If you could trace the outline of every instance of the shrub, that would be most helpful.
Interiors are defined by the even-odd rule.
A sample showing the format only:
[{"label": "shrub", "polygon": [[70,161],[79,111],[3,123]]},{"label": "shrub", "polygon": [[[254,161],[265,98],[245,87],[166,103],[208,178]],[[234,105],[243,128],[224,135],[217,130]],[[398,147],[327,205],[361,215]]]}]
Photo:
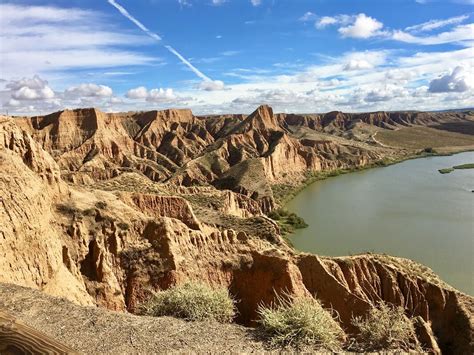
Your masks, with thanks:
[{"label": "shrub", "polygon": [[183,284],[154,294],[149,301],[142,306],[142,313],[154,316],[171,316],[191,321],[215,320],[224,323],[231,322],[235,315],[235,308],[234,301],[229,294],[227,289],[223,288],[211,288],[210,286],[197,282],[188,282]]},{"label": "shrub", "polygon": [[336,350],[341,348],[345,335],[342,329],[329,312],[323,308],[317,300],[309,297],[292,297],[285,294],[282,296],[278,296],[276,304],[268,307],[260,305],[258,311],[260,318],[261,329],[273,345],[284,346],[288,345],[298,347],[302,345],[314,345],[325,349]]},{"label": "shrub", "polygon": [[107,203],[103,201],[100,201],[96,202],[95,206],[100,209],[105,209],[107,207]]},{"label": "shrub", "polygon": [[57,204],[56,206],[56,210],[64,214],[75,214],[79,212],[79,211],[73,204],[69,203],[65,204]]},{"label": "shrub", "polygon": [[274,220],[279,220],[281,217],[278,211],[279,210],[275,210],[271,211],[268,215],[268,217]]},{"label": "shrub", "polygon": [[304,228],[308,227],[308,226],[302,217],[297,216],[295,213],[291,213],[288,217],[287,222],[289,224],[295,228],[298,229]]},{"label": "shrub", "polygon": [[405,315],[402,307],[391,306],[382,302],[378,306],[371,309],[365,318],[359,317],[353,318],[352,323],[358,328],[360,332],[357,338],[357,345],[367,351],[385,350],[396,349],[400,349],[407,350],[416,348],[416,337],[413,322]]},{"label": "shrub", "polygon": [[119,222],[117,225],[119,228],[126,231],[127,230],[129,230],[130,226],[130,225],[124,222]]}]

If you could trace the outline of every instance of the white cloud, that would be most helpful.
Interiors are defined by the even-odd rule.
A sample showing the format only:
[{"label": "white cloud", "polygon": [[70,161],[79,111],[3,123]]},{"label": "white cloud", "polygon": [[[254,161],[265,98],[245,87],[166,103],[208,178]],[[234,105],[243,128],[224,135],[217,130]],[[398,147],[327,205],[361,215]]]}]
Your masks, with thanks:
[{"label": "white cloud", "polygon": [[211,4],[215,6],[219,6],[225,3],[228,0],[211,0]]},{"label": "white cloud", "polygon": [[149,92],[145,87],[141,86],[133,89],[131,89],[127,92],[125,96],[130,99],[135,100],[141,100],[145,99],[147,102],[158,103],[169,103],[174,102],[180,99],[174,94],[173,89],[169,88],[166,89],[160,88],[151,89]]},{"label": "white cloud", "polygon": [[157,89],[151,89],[146,100],[150,102],[159,103],[166,103],[174,101],[178,98],[173,94],[173,89],[170,88],[166,89],[161,88]]},{"label": "white cloud", "polygon": [[343,37],[364,38],[369,38],[380,34],[383,24],[375,19],[362,13],[356,16],[355,22],[352,25],[344,27],[339,28],[339,32]]},{"label": "white cloud", "polygon": [[359,70],[369,69],[373,68],[373,65],[367,61],[365,60],[359,60],[351,59],[344,67],[344,71]]},{"label": "white cloud", "polygon": [[299,18],[299,21],[307,22],[308,21],[312,21],[316,19],[317,18],[316,14],[310,11],[309,11],[304,14],[304,15]]},{"label": "white cloud", "polygon": [[11,96],[14,101],[11,102],[15,103],[18,101],[29,100],[52,99],[55,95],[54,91],[48,86],[48,82],[42,79],[37,75],[32,78],[25,78],[18,80],[10,81],[5,87],[11,91]]},{"label": "white cloud", "polygon": [[340,15],[332,16],[324,16],[318,19],[315,23],[315,27],[319,29],[323,29],[329,26],[336,25],[346,25],[350,24],[354,22],[357,16],[353,15],[339,14]]},{"label": "white cloud", "polygon": [[448,43],[457,43],[461,44],[465,43],[467,44],[472,43],[473,39],[474,28],[474,24],[469,24],[465,25],[461,25],[456,27],[450,31],[440,33],[435,35],[422,37],[416,36],[406,32],[399,30],[392,33],[391,39],[407,43],[417,44],[424,45],[436,45]]},{"label": "white cloud", "polygon": [[424,31],[429,31],[450,25],[462,23],[463,22],[469,18],[469,15],[464,15],[460,16],[457,16],[442,20],[436,19],[438,20],[432,20],[416,25],[405,28],[405,31],[409,31],[408,32],[412,31],[416,32],[417,31],[423,32]]},{"label": "white cloud", "polygon": [[435,93],[458,92],[464,92],[468,91],[474,87],[474,79],[473,72],[467,72],[463,66],[457,66],[451,73],[432,80],[429,85],[429,92]]},{"label": "white cloud", "polygon": [[112,96],[113,92],[111,88],[107,86],[90,83],[86,83],[66,89],[65,94],[68,97],[74,98],[93,97],[108,97]]},{"label": "white cloud", "polygon": [[224,83],[222,81],[218,80],[206,80],[208,81],[203,81],[199,84],[199,88],[202,90],[207,91],[214,91],[223,90],[225,87]]},{"label": "white cloud", "polygon": [[388,51],[379,50],[381,51],[374,51],[352,52],[348,53],[342,58],[346,58],[347,61],[343,68],[344,71],[355,71],[360,70],[371,69],[377,66],[384,64],[386,61]]},{"label": "white cloud", "polygon": [[132,89],[131,89],[126,93],[126,97],[132,99],[144,99],[148,96],[148,92],[146,88],[143,86]]},{"label": "white cloud", "polygon": [[261,5],[262,1],[263,0],[250,0],[251,4],[256,7],[257,6]]},{"label": "white cloud", "polygon": [[159,60],[141,54],[136,51],[132,52],[123,49],[124,45],[133,46],[150,44],[150,40],[143,36],[139,36],[121,32],[108,22],[108,18],[104,17],[98,12],[73,8],[62,8],[50,6],[26,6],[11,4],[0,4],[0,25],[1,29],[0,38],[0,66],[6,79],[14,79],[20,76],[46,75],[51,72],[61,72],[68,69],[97,68],[150,64]]}]

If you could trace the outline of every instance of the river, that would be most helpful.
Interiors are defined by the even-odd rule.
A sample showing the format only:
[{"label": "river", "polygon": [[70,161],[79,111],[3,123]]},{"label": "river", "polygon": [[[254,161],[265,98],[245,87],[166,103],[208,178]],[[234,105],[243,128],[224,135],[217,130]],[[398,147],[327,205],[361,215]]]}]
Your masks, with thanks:
[{"label": "river", "polygon": [[296,213],[305,219],[310,227],[298,230],[290,238],[297,250],[330,256],[340,256],[368,252],[383,253],[408,258],[429,266],[445,281],[463,292],[474,295],[474,192],[474,169],[456,170],[448,174],[439,174],[438,169],[446,168],[465,163],[474,163],[474,152],[466,152],[449,156],[414,159],[386,167],[373,169],[342,175],[313,183],[302,191],[286,205],[288,210]]}]

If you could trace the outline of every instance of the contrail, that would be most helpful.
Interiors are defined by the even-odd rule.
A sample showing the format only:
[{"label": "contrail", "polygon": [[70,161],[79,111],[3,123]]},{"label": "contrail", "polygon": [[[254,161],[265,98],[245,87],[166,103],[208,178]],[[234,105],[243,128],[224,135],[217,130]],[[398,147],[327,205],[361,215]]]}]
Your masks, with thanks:
[{"label": "contrail", "polygon": [[165,45],[166,50],[167,49],[176,56],[186,65],[198,76],[204,80],[207,81],[212,81],[212,80],[200,71],[187,60],[171,46],[169,45]]},{"label": "contrail", "polygon": [[[124,7],[119,4],[114,0],[108,0],[108,3],[115,7],[121,14],[132,22],[144,32],[149,36],[158,41],[161,42],[162,38],[157,34],[151,31],[138,20],[129,13]],[[205,81],[212,81],[212,79],[207,76],[194,66],[170,45],[165,45],[164,47],[178,58],[181,62],[187,66],[199,77]]]}]

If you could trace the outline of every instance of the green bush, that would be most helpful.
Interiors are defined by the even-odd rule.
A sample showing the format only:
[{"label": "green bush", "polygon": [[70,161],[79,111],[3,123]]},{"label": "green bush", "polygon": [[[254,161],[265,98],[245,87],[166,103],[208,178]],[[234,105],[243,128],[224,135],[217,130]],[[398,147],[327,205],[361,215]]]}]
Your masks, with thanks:
[{"label": "green bush", "polygon": [[297,229],[305,228],[308,226],[302,217],[297,216],[295,213],[291,213],[288,217],[287,219],[287,223]]},{"label": "green bush", "polygon": [[389,350],[400,349],[407,350],[416,349],[416,337],[413,323],[404,313],[404,308],[393,306],[381,302],[369,312],[365,318],[357,317],[352,320],[353,325],[359,329],[359,334],[356,340],[359,347],[365,351]]},{"label": "green bush", "polygon": [[330,313],[322,307],[318,301],[309,297],[300,297],[292,298],[287,295],[277,297],[277,303],[271,306],[259,306],[258,311],[260,318],[261,329],[273,345],[299,347],[303,345],[310,345],[317,346],[324,349],[337,350],[341,348],[345,335],[339,324],[335,321]]},{"label": "green bush", "polygon": [[171,316],[191,321],[213,320],[224,323],[231,322],[235,315],[235,308],[234,301],[229,294],[227,289],[223,288],[211,288],[210,286],[197,282],[188,282],[181,285],[155,293],[148,302],[141,306],[141,313],[153,316]]},{"label": "green bush", "polygon": [[279,220],[281,217],[278,211],[279,210],[273,210],[275,211],[271,211],[268,215],[268,217],[274,220]]}]

